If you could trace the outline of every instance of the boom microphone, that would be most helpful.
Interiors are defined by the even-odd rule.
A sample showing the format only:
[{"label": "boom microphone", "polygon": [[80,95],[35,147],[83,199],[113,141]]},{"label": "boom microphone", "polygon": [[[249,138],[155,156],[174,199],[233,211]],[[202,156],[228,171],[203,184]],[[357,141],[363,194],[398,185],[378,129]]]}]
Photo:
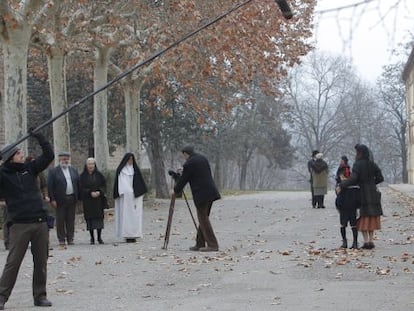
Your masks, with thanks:
[{"label": "boom microphone", "polygon": [[293,16],[293,14],[290,7],[289,6],[288,2],[285,0],[275,0],[279,7],[282,13],[284,18],[287,19],[291,19]]}]

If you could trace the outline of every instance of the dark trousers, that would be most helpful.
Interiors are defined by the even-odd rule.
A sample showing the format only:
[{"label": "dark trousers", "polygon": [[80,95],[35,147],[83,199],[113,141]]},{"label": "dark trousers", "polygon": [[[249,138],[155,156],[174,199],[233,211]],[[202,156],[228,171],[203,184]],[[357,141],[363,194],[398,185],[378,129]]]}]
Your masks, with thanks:
[{"label": "dark trousers", "polygon": [[74,236],[75,210],[76,212],[76,200],[74,196],[66,196],[65,201],[58,205],[56,209],[56,226],[57,238],[60,244],[65,243],[65,239],[68,243],[73,242]]},{"label": "dark trousers", "polygon": [[9,234],[8,217],[8,213],[7,208],[8,207],[4,206],[3,211],[3,233],[4,245],[7,250],[9,247]]},{"label": "dark trousers", "polygon": [[324,205],[324,195],[317,195],[313,197],[316,199],[315,200],[315,204],[318,208],[322,208]]},{"label": "dark trousers", "polygon": [[0,281],[0,295],[7,301],[11,293],[16,281],[19,269],[24,258],[24,257],[30,241],[31,243],[31,250],[33,257],[34,268],[33,269],[33,280],[32,284],[33,290],[33,296],[35,300],[39,299],[46,296],[47,265],[49,236],[48,229],[46,222],[39,222],[41,223],[17,224],[10,225],[9,238],[9,251]]},{"label": "dark trousers", "polygon": [[196,243],[196,247],[205,247],[206,242],[208,247],[218,248],[218,243],[216,238],[211,224],[209,218],[211,209],[213,202],[207,202],[197,206],[197,213],[199,225],[197,232]]}]

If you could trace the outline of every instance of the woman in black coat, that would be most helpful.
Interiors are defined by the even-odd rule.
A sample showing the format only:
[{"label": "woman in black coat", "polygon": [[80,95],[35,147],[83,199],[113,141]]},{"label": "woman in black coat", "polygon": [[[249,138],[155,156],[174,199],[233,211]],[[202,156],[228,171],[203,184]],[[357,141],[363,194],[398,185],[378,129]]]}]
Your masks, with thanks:
[{"label": "woman in black coat", "polygon": [[373,240],[375,230],[379,230],[381,228],[380,217],[383,214],[381,204],[381,195],[377,188],[377,184],[381,183],[384,179],[381,171],[377,164],[371,160],[370,152],[367,146],[361,144],[355,145],[356,153],[356,160],[353,166],[351,175],[349,179],[341,182],[338,186],[337,191],[340,191],[352,185],[359,185],[361,197],[360,208],[360,217],[357,224],[358,231],[361,231],[364,239],[364,244],[361,248],[370,249],[375,247]]},{"label": "woman in black coat", "polygon": [[95,228],[97,231],[97,239],[100,244],[104,244],[101,235],[102,230],[104,227],[104,210],[107,204],[105,195],[106,183],[105,177],[96,169],[96,163],[94,158],[88,158],[83,171],[80,177],[80,185],[81,199],[83,203],[83,208],[84,216],[87,225],[87,229],[90,233],[90,243],[95,244],[94,232]]}]

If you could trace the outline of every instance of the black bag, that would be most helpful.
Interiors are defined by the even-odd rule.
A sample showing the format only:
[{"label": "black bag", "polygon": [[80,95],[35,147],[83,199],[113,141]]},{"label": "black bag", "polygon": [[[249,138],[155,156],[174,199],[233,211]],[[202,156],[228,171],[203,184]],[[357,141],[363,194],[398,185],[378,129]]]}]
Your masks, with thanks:
[{"label": "black bag", "polygon": [[54,216],[48,215],[46,219],[47,223],[49,229],[53,229],[54,228],[55,218]]}]

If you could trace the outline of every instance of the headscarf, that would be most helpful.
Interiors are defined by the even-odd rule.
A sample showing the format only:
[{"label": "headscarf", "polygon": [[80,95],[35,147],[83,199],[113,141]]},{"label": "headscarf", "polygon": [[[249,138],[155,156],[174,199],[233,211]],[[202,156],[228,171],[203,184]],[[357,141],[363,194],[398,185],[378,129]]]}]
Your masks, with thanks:
[{"label": "headscarf", "polygon": [[[147,188],[144,180],[141,173],[136,161],[135,158],[134,154],[130,152],[129,152],[124,155],[124,156],[121,161],[116,170],[116,174],[114,180],[114,184],[113,195],[114,199],[118,198],[119,197],[118,186],[118,179],[119,175],[123,169],[127,166],[127,163],[130,157],[132,156],[133,161],[133,165],[132,165],[134,173],[133,181],[134,197],[138,197],[146,193],[147,192]],[[129,170],[129,168],[126,169]]]}]

